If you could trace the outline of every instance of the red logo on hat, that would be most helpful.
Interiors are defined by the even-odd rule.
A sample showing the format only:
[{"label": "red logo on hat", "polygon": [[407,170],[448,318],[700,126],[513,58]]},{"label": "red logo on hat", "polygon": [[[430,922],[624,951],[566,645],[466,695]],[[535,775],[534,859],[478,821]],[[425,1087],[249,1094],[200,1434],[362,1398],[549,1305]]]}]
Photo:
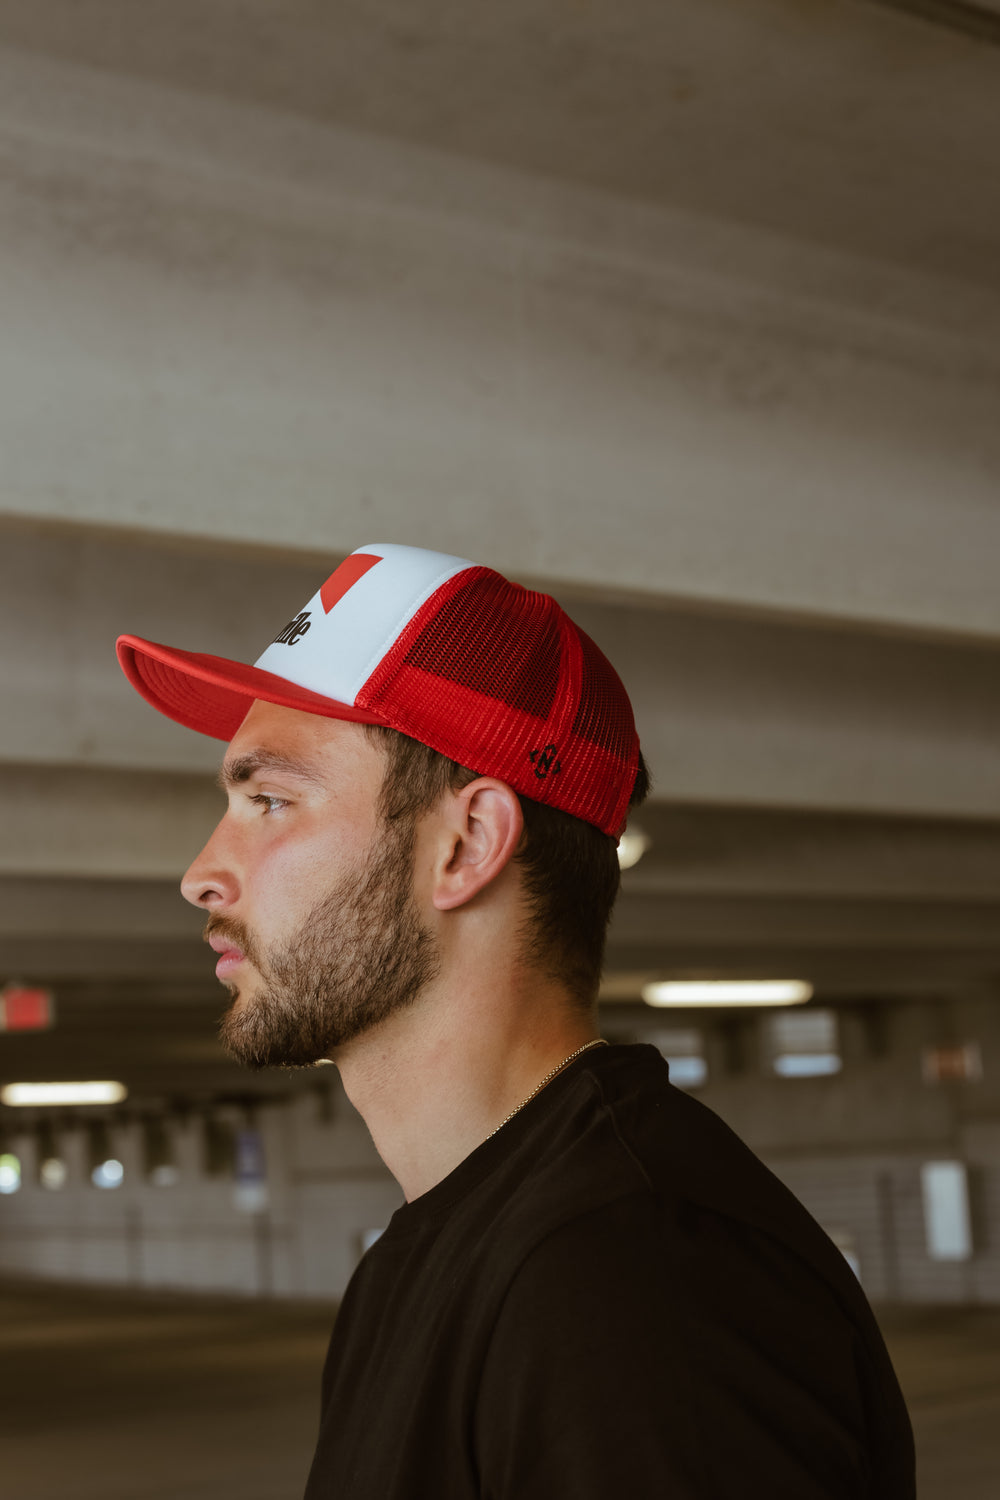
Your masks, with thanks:
[{"label": "red logo on hat", "polygon": [[320,594],[325,613],[329,614],[344,595],[374,566],[383,559],[378,556],[369,554],[351,554],[335,571],[321,587]]}]

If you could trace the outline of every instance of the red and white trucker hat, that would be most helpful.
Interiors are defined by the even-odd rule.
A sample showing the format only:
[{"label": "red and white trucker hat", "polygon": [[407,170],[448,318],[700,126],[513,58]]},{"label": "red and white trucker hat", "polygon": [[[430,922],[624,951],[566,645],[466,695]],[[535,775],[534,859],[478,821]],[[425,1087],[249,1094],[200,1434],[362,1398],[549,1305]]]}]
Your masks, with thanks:
[{"label": "red and white trucker hat", "polygon": [[523,795],[564,810],[616,837],[623,831],[638,763],[639,747],[631,706],[619,677],[599,649],[548,595],[530,591],[468,560],[401,545],[371,545],[350,554],[252,665],[172,648],[124,634],[117,642],[118,659],[132,684],[157,710],[191,728],[226,741],[232,738],[255,698],[328,717],[391,726],[478,773],[499,778]]}]

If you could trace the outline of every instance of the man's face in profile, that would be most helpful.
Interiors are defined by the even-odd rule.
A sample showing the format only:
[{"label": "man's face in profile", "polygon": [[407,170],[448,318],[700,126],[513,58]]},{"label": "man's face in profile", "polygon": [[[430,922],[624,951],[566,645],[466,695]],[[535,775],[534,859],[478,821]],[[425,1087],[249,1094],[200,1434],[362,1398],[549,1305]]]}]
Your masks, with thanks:
[{"label": "man's face in profile", "polygon": [[181,883],[186,898],[209,913],[204,935],[220,955],[217,972],[233,998],[219,1034],[230,1053],[249,1067],[310,1065],[410,1003],[437,969],[433,937],[422,925],[413,891],[414,825],[404,818],[387,825],[377,811],[385,757],[358,726],[256,701],[227,750],[221,779],[229,797],[228,811]]}]

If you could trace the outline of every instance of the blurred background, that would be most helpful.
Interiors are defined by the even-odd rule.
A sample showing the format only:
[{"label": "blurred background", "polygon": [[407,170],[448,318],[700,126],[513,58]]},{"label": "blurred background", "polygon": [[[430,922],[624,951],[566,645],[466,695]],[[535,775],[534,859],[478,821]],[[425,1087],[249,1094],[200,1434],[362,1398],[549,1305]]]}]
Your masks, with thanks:
[{"label": "blurred background", "polygon": [[[222,747],[160,718],[131,691],[113,659],[118,632],[252,661],[347,552],[392,540],[467,556],[553,593],[614,661],[629,687],[656,790],[632,830],[601,1000],[604,1035],[659,1045],[678,1081],[723,1115],[798,1194],[844,1251],[877,1308],[915,1417],[924,1500],[995,1497],[1000,1406],[1000,208],[1000,6],[993,0],[521,0],[490,6],[446,0],[181,0],[157,9],[119,0],[0,0],[0,761],[0,1334],[5,1498],[278,1500],[301,1492],[317,1419],[319,1371],[336,1301],[360,1255],[401,1200],[330,1068],[253,1077],[226,1061],[214,1038],[223,997],[177,880],[222,810],[212,779]],[[774,994],[719,985],[796,980],[798,1004],[763,1005]]]}]

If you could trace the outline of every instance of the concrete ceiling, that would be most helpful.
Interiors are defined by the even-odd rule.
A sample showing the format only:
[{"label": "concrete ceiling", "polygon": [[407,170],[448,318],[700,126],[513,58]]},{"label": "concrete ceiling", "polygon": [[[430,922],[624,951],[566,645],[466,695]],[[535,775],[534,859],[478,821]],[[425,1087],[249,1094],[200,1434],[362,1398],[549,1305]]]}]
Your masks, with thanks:
[{"label": "concrete ceiling", "polygon": [[1000,23],[987,6],[918,0],[884,5],[858,0],[565,0],[545,6],[526,0],[491,6],[452,0],[281,0],[182,0],[138,12],[132,0],[2,0],[0,43],[184,90],[266,108],[650,202],[907,267],[997,286],[1000,275],[1000,207],[995,189],[995,153],[1000,111]]}]

